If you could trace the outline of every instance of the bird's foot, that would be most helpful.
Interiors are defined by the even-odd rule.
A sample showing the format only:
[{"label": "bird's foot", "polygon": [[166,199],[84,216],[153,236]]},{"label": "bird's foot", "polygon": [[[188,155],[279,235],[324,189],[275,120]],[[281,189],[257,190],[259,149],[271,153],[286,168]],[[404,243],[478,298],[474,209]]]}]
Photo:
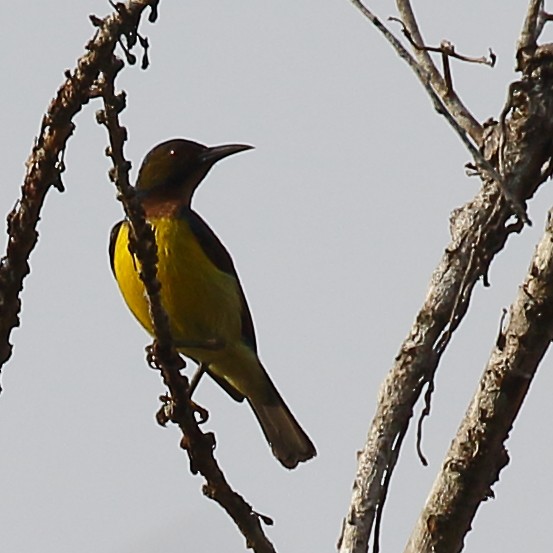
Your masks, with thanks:
[{"label": "bird's foot", "polygon": [[198,414],[199,416],[198,421],[197,419],[198,424],[202,424],[206,422],[209,418],[209,414],[208,410],[204,408],[195,402],[191,400],[189,400],[190,402],[190,406],[194,412]]},{"label": "bird's foot", "polygon": [[[177,422],[174,417],[176,404],[174,400],[167,393],[159,397],[162,405],[156,414],[156,420],[160,425],[165,427],[169,421]],[[198,424],[202,424],[208,421],[209,415],[209,411],[190,399],[189,400],[189,407],[194,413],[199,415],[197,420]]]}]

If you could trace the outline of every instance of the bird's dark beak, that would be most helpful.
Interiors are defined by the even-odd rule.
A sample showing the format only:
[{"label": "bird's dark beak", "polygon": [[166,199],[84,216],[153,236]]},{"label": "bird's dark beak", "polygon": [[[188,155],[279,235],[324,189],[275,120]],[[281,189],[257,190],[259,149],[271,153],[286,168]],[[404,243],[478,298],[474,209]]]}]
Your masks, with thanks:
[{"label": "bird's dark beak", "polygon": [[237,153],[255,148],[249,145],[232,144],[209,147],[200,154],[200,160],[202,164],[207,164],[212,165],[224,158]]}]

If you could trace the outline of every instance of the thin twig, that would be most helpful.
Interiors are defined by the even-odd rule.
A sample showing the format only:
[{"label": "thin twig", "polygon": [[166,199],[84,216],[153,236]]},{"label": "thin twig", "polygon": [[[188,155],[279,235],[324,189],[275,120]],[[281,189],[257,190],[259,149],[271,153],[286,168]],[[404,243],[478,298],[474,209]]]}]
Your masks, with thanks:
[{"label": "thin twig", "polygon": [[119,12],[114,13],[104,19],[104,23],[87,45],[87,51],[78,61],[75,70],[66,72],[66,79],[51,102],[43,118],[40,131],[26,164],[27,170],[21,190],[21,196],[8,217],[8,238],[6,252],[0,263],[0,303],[2,310],[0,321],[0,367],[10,358],[12,351],[10,338],[13,328],[19,325],[21,302],[19,295],[23,287],[23,281],[30,271],[28,259],[38,240],[37,225],[45,197],[51,186],[61,188],[61,173],[63,169],[63,152],[74,129],[73,118],[89,101],[91,88],[98,76],[101,64],[111,55],[126,27],[131,23],[136,28],[145,9],[149,7],[151,11],[150,20],[154,20],[155,10],[159,0],[128,0],[125,5],[127,15],[124,19]]},{"label": "thin twig", "polygon": [[[427,82],[428,86],[423,82],[427,91],[431,96],[438,112],[445,116],[448,121],[457,133],[473,157],[476,167],[483,172],[497,184],[506,200],[518,217],[526,224],[532,225],[524,207],[510,190],[504,179],[488,161],[483,157],[481,153],[468,138],[463,125],[445,108],[445,99],[454,92],[448,59],[452,54],[454,47],[451,43],[444,41],[441,47],[428,47],[415,41],[403,21],[393,16],[388,19],[402,24],[403,33],[416,50],[441,52],[444,68],[446,92],[439,97],[432,87],[431,82]],[[493,67],[495,63],[495,55],[490,49],[490,61],[485,58],[469,58],[462,56],[454,56],[467,61],[485,63]],[[438,97],[444,101],[443,105]],[[410,64],[412,68],[416,67]]]},{"label": "thin twig", "polygon": [[388,20],[400,23],[402,27],[402,32],[409,42],[416,50],[439,53],[451,57],[470,63],[483,64],[491,67],[495,67],[496,57],[491,48],[489,51],[489,57],[484,56],[474,57],[458,54],[455,50],[454,44],[449,41],[444,40],[436,47],[419,44],[413,37],[403,21],[396,17],[390,16]]},{"label": "thin twig", "polygon": [[[443,100],[448,109],[452,115],[477,145],[481,145],[483,130],[482,126],[463,103],[454,91],[448,91],[447,85],[427,52],[423,50],[416,50],[415,55],[419,64],[426,73],[431,84],[434,89]],[[405,24],[410,34],[417,43],[424,44],[416,19],[409,0],[396,0],[396,5],[401,19]]]},{"label": "thin twig", "polygon": [[447,108],[445,103],[434,89],[426,71],[425,72],[421,66],[396,38],[368,8],[358,0],[352,0],[353,4],[367,17],[386,38],[402,59],[408,63],[429,95],[437,112],[443,115],[469,151],[476,165],[484,178],[489,178],[495,182],[508,204],[516,215],[526,224],[532,225],[524,207],[519,200],[513,193],[494,167],[485,159],[480,151],[470,139],[465,128],[459,121]]},{"label": "thin twig", "polygon": [[[447,326],[434,347],[436,355],[439,358],[445,350],[452,338],[454,332],[462,320],[463,304],[470,296],[470,290],[468,286],[473,286],[475,282],[473,275],[479,270],[475,261],[476,252],[481,249],[482,227],[480,227],[475,244],[471,248],[467,265],[461,283],[457,292]],[[427,376],[427,389],[424,396],[424,406],[422,410],[417,423],[416,444],[416,451],[423,466],[427,466],[428,462],[422,451],[422,439],[424,419],[430,415],[432,395],[435,389],[435,377],[438,364],[433,362],[432,369]]]},{"label": "thin twig", "polygon": [[441,41],[440,46],[436,47],[428,46],[417,42],[413,37],[411,33],[402,20],[396,17],[389,17],[387,20],[397,22],[402,26],[402,32],[415,50],[419,51],[439,53],[441,54],[445,85],[446,85],[446,94],[441,96],[443,100],[454,94],[451,70],[449,60],[452,57],[467,62],[487,65],[491,67],[495,67],[496,56],[490,48],[489,51],[489,58],[485,56],[477,57],[471,57],[459,54],[455,50],[454,44],[446,40]]}]

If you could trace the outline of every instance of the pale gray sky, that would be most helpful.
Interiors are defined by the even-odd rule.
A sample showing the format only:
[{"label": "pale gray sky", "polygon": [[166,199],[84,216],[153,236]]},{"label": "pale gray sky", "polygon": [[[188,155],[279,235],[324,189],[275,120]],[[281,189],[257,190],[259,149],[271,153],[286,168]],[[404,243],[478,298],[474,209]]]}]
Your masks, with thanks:
[{"label": "pale gray sky", "polygon": [[[463,166],[470,156],[431,105],[414,76],[367,21],[345,0],[299,0],[289,3],[161,0],[159,23],[141,26],[151,43],[151,68],[126,68],[117,83],[127,91],[129,108],[121,115],[130,132],[126,152],[136,170],[146,151],[164,138],[185,137],[209,144],[244,141],[257,149],[224,161],[213,170],[197,194],[195,206],[232,252],[253,312],[262,359],[289,404],[317,445],[320,456],[292,473],[283,469],[272,457],[249,408],[233,402],[211,381],[203,382],[196,397],[212,414],[206,427],[217,432],[217,456],[231,484],[258,510],[276,520],[268,534],[279,552],[333,551],[349,498],[359,449],[374,411],[378,389],[424,297],[429,277],[448,241],[448,213],[475,195],[479,181],[465,177]],[[107,177],[106,134],[93,120],[100,103],[92,103],[76,118],[77,128],[66,153],[65,194],[50,191],[43,213],[38,247],[31,259],[32,273],[24,285],[22,327],[13,333],[14,355],[3,371],[0,401],[0,532],[4,553],[243,552],[245,543],[222,510],[201,495],[202,479],[190,475],[177,430],[158,427],[153,417],[164,389],[157,374],[146,367],[142,348],[151,341],[125,309],[109,270],[106,250],[109,230],[123,213]],[[402,550],[494,343],[502,308],[510,304],[527,267],[553,197],[548,183],[529,205],[534,227],[515,237],[491,267],[491,289],[477,287],[469,314],[451,344],[438,373],[432,415],[425,427],[424,448],[431,465],[424,469],[416,458],[413,433],[408,434],[392,485],[382,530],[382,552]],[[0,213],[8,213],[18,196],[26,159],[48,102],[94,31],[86,16],[107,14],[109,7],[103,0],[13,2],[2,13],[0,56],[3,78],[0,135],[3,166]],[[494,488],[497,498],[481,507],[466,543],[466,551],[547,551],[553,452],[546,424],[552,417],[550,356],[543,363],[507,446],[513,459]],[[414,2],[428,43],[450,38],[463,54],[484,55],[490,45],[499,57],[496,69],[453,62],[455,87],[480,120],[499,114],[513,73],[515,44],[527,2],[429,1]],[[395,15],[393,2],[373,2],[381,16]]]}]

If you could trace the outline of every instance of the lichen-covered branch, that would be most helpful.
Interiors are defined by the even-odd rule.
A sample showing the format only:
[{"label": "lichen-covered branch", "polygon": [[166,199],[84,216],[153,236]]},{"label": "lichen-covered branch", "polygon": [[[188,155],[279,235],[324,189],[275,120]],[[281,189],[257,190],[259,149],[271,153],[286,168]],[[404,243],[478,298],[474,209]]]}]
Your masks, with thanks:
[{"label": "lichen-covered branch", "polygon": [[406,553],[456,553],[462,550],[464,538],[481,503],[493,495],[491,487],[499,478],[500,471],[507,465],[509,458],[504,445],[540,362],[553,338],[553,215],[550,211],[545,233],[537,248],[527,275],[511,308],[508,326],[503,330],[492,353],[473,399],[447,455],[406,549]]}]

